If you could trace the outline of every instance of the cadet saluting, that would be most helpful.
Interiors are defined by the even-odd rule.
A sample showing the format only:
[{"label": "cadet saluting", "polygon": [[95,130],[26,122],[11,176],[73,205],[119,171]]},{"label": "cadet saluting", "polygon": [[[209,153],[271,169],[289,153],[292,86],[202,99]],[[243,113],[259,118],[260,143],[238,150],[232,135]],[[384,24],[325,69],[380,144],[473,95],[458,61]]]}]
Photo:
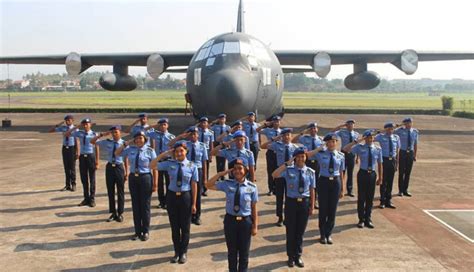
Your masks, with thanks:
[{"label": "cadet saluting", "polygon": [[[123,222],[124,202],[124,182],[128,179],[127,174],[128,168],[127,161],[124,161],[122,156],[116,156],[115,152],[124,142],[121,138],[121,127],[117,125],[111,127],[108,132],[99,134],[91,140],[91,144],[94,144],[106,150],[107,158],[106,173],[105,171],[109,205],[109,213],[112,213],[106,222],[110,222],[114,220],[118,222]],[[101,138],[112,134],[112,139],[98,140]],[[115,203],[115,188],[117,188],[117,209]]]},{"label": "cadet saluting", "polygon": [[[281,120],[280,116],[275,115],[271,119],[271,121],[266,121],[261,127],[257,128],[257,132],[261,135],[262,134],[266,136],[267,141],[271,141],[275,137],[279,135],[281,130],[280,128]],[[275,194],[275,182],[272,177],[272,173],[277,167],[276,153],[272,150],[268,149],[266,153],[267,175],[268,191],[267,195],[270,196],[272,193]]]},{"label": "cadet saluting", "polygon": [[[173,148],[161,154],[151,162],[151,168],[160,171],[167,171],[171,179],[167,191],[166,198],[168,215],[172,231],[172,238],[175,254],[169,262],[184,264],[187,260],[187,252],[190,236],[191,215],[196,213],[196,205],[198,186],[198,170],[195,164],[186,158],[187,150],[187,146],[185,141],[180,141],[174,144]],[[165,160],[170,156],[174,155],[174,159]]]},{"label": "cadet saluting", "polygon": [[95,199],[96,181],[95,173],[99,166],[99,151],[97,146],[95,146],[90,142],[97,134],[91,130],[92,126],[90,118],[86,118],[81,121],[80,128],[84,128],[84,130],[77,130],[74,126],[65,133],[66,138],[72,136],[79,139],[80,145],[80,151],[79,164],[81,180],[83,187],[83,192],[84,198],[82,202],[77,205],[80,206],[85,206],[96,207]]},{"label": "cadet saluting", "polygon": [[[139,132],[146,132],[149,127],[148,122],[148,114],[146,113],[139,113],[138,115],[138,119],[133,122],[125,131],[125,132],[130,134],[131,135],[135,135]],[[148,137],[147,140],[146,145],[150,145],[150,140]],[[150,131],[149,128],[148,131]]]},{"label": "cadet saluting", "polygon": [[[217,116],[219,117],[218,118],[217,123],[213,124],[211,128],[214,133],[214,138],[213,147],[217,147],[220,143],[217,139],[217,138],[225,133],[229,133],[231,129],[230,126],[226,125],[226,114],[222,113]],[[220,172],[225,170],[225,158],[224,158],[220,156],[216,156],[216,166],[217,172]]]},{"label": "cadet saluting", "polygon": [[[375,190],[376,185],[381,185],[382,169],[382,152],[381,148],[377,147],[373,144],[374,141],[373,130],[366,130],[363,134],[363,138],[350,143],[342,149],[347,152],[353,151],[352,152],[360,157],[360,169],[357,175],[358,195],[358,200],[357,205],[359,221],[357,225],[358,228],[363,228],[364,225],[369,228],[375,228],[371,220],[371,215]],[[378,171],[378,176],[375,170],[377,165]],[[360,144],[362,141],[366,141],[364,145]]]},{"label": "cadet saluting", "polygon": [[258,126],[259,126],[256,122],[256,116],[254,112],[249,112],[247,115],[247,120],[243,122],[243,129],[248,137],[250,142],[250,150],[253,154],[255,163],[254,168],[256,170],[258,155],[260,148],[259,139],[259,135],[257,131]]},{"label": "cadet saluting", "polygon": [[335,218],[339,199],[343,197],[345,161],[344,154],[336,150],[338,136],[334,133],[328,133],[323,139],[325,144],[312,151],[308,152],[308,156],[310,157],[316,154],[316,160],[318,161],[320,169],[320,175],[318,181],[319,222],[320,236],[320,244],[334,244],[331,236],[335,223]]},{"label": "cadet saluting", "polygon": [[[139,237],[143,242],[149,239],[150,218],[151,216],[150,205],[152,192],[156,191],[157,184],[153,184],[150,167],[149,168],[150,162],[156,158],[156,154],[154,150],[146,144],[147,138],[144,132],[141,131],[136,134],[132,140],[127,141],[116,150],[115,155],[118,156],[122,155],[128,158],[130,167],[129,184],[129,189],[131,197],[135,233],[132,237],[132,240],[137,240]],[[133,140],[134,146],[128,146]]]},{"label": "cadet saluting", "polygon": [[[211,161],[212,163],[212,158],[210,155],[212,151],[213,147],[214,137],[214,132],[210,129],[209,128],[209,121],[207,117],[202,117],[200,118],[199,129],[199,141],[205,144],[206,146],[207,151],[208,155],[208,160],[204,163],[206,163],[206,177],[210,176],[209,175],[209,168]],[[201,195],[203,196],[207,196],[207,192],[206,194],[207,189],[203,183],[202,186],[202,190]]]},{"label": "cadet saluting", "polygon": [[62,151],[62,155],[63,163],[65,174],[65,187],[60,191],[65,191],[67,190],[72,191],[76,191],[76,172],[75,168],[76,164],[76,161],[79,157],[78,143],[78,139],[70,136],[65,135],[66,132],[74,127],[74,119],[72,115],[67,115],[64,117],[64,121],[62,121],[49,130],[50,133],[55,132],[63,132]]},{"label": "cadet saluting", "polygon": [[[247,271],[251,236],[257,235],[258,225],[258,214],[257,210],[258,194],[257,186],[245,178],[247,176],[249,167],[247,160],[243,158],[237,158],[230,163],[230,167],[227,171],[219,172],[207,182],[208,189],[223,191],[226,195],[226,213],[224,221],[224,229],[228,253],[228,267],[230,271]],[[232,172],[234,179],[216,182],[223,177],[230,172]]]},{"label": "cadet saluting", "polygon": [[315,199],[316,178],[315,171],[305,165],[307,158],[307,149],[304,147],[298,147],[293,153],[291,159],[276,169],[273,173],[273,178],[284,178],[286,182],[285,227],[286,225],[286,247],[288,259],[288,266],[292,268],[295,264],[299,267],[304,267],[304,263],[301,257],[303,249],[303,237],[307,224],[309,216],[313,214],[313,210]]},{"label": "cadet saluting", "polygon": [[412,118],[408,117],[403,120],[404,127],[399,128],[394,132],[400,137],[400,141],[401,147],[400,146],[399,167],[399,179],[398,183],[399,191],[398,196],[407,196],[411,197],[411,195],[408,191],[409,182],[413,164],[416,160],[417,156],[417,146],[419,135],[419,130],[412,128],[413,122]]}]

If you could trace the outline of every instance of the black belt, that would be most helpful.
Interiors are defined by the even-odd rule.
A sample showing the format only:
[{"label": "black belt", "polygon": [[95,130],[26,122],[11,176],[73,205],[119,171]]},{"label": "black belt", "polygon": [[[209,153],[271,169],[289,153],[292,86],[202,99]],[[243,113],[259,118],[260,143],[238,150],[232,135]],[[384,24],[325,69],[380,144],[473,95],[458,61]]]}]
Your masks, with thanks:
[{"label": "black belt", "polygon": [[230,217],[235,220],[237,221],[241,221],[247,218],[247,217],[251,217],[249,216],[235,216],[227,213],[226,216]]},{"label": "black belt", "polygon": [[413,151],[411,150],[401,150],[402,152],[411,153]]},{"label": "black belt", "polygon": [[376,171],[372,170],[359,169],[359,171],[370,174],[375,173],[375,172]]},{"label": "black belt", "polygon": [[330,180],[331,181],[336,180],[341,176],[331,176],[333,177],[320,176],[320,179],[323,178]]},{"label": "black belt", "polygon": [[74,146],[69,146],[63,145],[63,148],[69,149],[71,147],[76,147]]},{"label": "black belt", "polygon": [[390,161],[396,159],[396,157],[383,157],[383,161],[389,160]]},{"label": "black belt", "polygon": [[178,197],[182,196],[183,194],[190,193],[190,191],[186,191],[176,192],[170,190],[168,191]]},{"label": "black belt", "polygon": [[111,167],[115,167],[114,168],[118,166],[122,166],[122,163],[114,163],[108,162],[107,165],[111,165]]},{"label": "black belt", "polygon": [[305,197],[295,198],[287,197],[287,200],[292,200],[298,202],[303,202],[309,199],[309,197]]},{"label": "black belt", "polygon": [[89,157],[87,156],[91,156],[94,154],[90,153],[92,154],[81,154],[79,155],[85,158]]},{"label": "black belt", "polygon": [[130,175],[134,175],[136,177],[147,175],[151,175],[151,173],[149,172],[147,173],[132,173],[134,174],[131,173]]}]

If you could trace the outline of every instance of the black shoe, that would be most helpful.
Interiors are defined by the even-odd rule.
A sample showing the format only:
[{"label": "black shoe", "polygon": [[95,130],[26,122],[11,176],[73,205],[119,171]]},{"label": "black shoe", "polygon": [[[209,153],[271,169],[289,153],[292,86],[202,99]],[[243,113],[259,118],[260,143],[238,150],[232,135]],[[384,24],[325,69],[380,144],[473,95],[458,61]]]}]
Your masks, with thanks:
[{"label": "black shoe", "polygon": [[84,199],[81,203],[78,204],[78,206],[85,206],[89,204],[87,200]]},{"label": "black shoe", "polygon": [[272,195],[272,191],[269,191],[267,194],[267,196],[271,196]]},{"label": "black shoe", "polygon": [[402,191],[401,193],[400,191],[398,194],[399,197],[402,197],[403,195]]},{"label": "black shoe", "polygon": [[76,191],[76,184],[72,184],[72,186],[70,190],[73,192]]},{"label": "black shoe", "polygon": [[314,209],[319,209],[319,208],[318,204],[315,204],[314,207]]},{"label": "black shoe", "polygon": [[202,223],[201,219],[200,218],[196,218],[192,220],[192,223],[196,225],[201,225]]},{"label": "black shoe", "polygon": [[60,191],[66,191],[71,189],[67,186],[63,187]]},{"label": "black shoe", "polygon": [[333,241],[331,237],[329,237],[331,236],[327,237],[326,241],[327,239],[327,244],[332,245],[333,243]]},{"label": "black shoe", "polygon": [[116,214],[111,214],[110,217],[105,221],[107,222],[111,222],[115,220],[116,220],[117,217]]},{"label": "black shoe", "polygon": [[294,268],[295,262],[293,259],[294,258],[289,258],[287,262],[288,267],[292,268],[293,266]]},{"label": "black shoe", "polygon": [[204,192],[200,195],[206,197],[208,196],[207,193],[207,192]]},{"label": "black shoe", "polygon": [[178,263],[181,264],[185,264],[187,261],[187,255],[185,254],[183,254],[179,256],[179,258]]},{"label": "black shoe", "polygon": [[403,194],[404,196],[411,197],[412,195],[408,192],[404,192]]},{"label": "black shoe", "polygon": [[122,215],[118,215],[115,219],[115,221],[120,223],[123,222],[124,219]]},{"label": "black shoe", "polygon": [[327,242],[326,238],[321,236],[320,239],[320,243],[323,244],[327,244]]},{"label": "black shoe", "polygon": [[363,228],[364,226],[364,221],[362,220],[360,220],[357,225],[358,228]]},{"label": "black shoe", "polygon": [[295,262],[296,266],[300,267],[301,268],[305,267],[304,266],[304,263],[302,259],[300,258],[302,257],[297,257],[299,258],[295,258]]},{"label": "black shoe", "polygon": [[280,216],[278,219],[277,223],[275,224],[279,227],[282,227],[283,225],[283,217]]},{"label": "black shoe", "polygon": [[390,203],[386,205],[387,208],[396,209],[396,205],[395,207],[392,203]]},{"label": "black shoe", "polygon": [[370,221],[366,221],[365,224],[366,227],[372,229],[375,227],[371,221],[369,220]]},{"label": "black shoe", "polygon": [[385,207],[385,205],[384,204],[380,204],[379,207],[380,209],[384,209]]},{"label": "black shoe", "polygon": [[177,254],[176,254],[170,259],[170,263],[177,263],[179,259],[179,255]]},{"label": "black shoe", "polygon": [[144,233],[144,234],[140,236],[140,240],[142,241],[146,241],[149,240],[149,233]]},{"label": "black shoe", "polygon": [[95,200],[91,200],[88,205],[90,206],[88,207],[95,207],[96,205]]},{"label": "black shoe", "polygon": [[138,234],[134,234],[131,238],[132,241],[135,241],[139,239],[140,237],[140,235]]},{"label": "black shoe", "polygon": [[355,197],[355,196],[352,192],[348,192],[346,195],[346,196]]}]

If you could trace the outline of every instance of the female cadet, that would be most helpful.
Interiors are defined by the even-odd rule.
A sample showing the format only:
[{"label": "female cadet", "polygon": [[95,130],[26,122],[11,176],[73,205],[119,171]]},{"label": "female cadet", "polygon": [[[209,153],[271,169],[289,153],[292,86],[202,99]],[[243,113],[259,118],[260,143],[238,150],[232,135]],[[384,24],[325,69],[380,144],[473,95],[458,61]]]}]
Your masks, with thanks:
[{"label": "female cadet", "polygon": [[335,218],[339,199],[343,197],[345,161],[344,154],[336,150],[337,146],[338,136],[334,133],[328,133],[323,139],[325,144],[312,151],[308,152],[308,157],[316,156],[320,169],[320,176],[318,180],[319,223],[320,235],[320,244],[334,244],[331,236],[335,223]]},{"label": "female cadet", "polygon": [[[132,237],[132,240],[137,240],[139,237],[141,241],[145,241],[149,239],[150,218],[151,217],[150,204],[152,192],[155,192],[158,185],[153,183],[150,167],[149,168],[150,162],[156,158],[156,154],[154,150],[146,144],[147,138],[143,131],[140,131],[135,134],[133,139],[126,142],[116,150],[115,155],[118,156],[123,155],[124,158],[127,157],[130,165],[129,186],[130,195],[131,195],[135,233]],[[134,146],[128,146],[133,140]]]},{"label": "female cadet", "polygon": [[309,216],[313,214],[313,209],[315,200],[316,176],[314,170],[306,166],[307,150],[305,147],[299,147],[293,153],[293,157],[275,170],[272,175],[275,179],[280,178],[284,178],[286,182],[285,227],[286,225],[286,247],[288,259],[288,266],[292,268],[295,264],[299,267],[304,267],[304,263],[301,258],[303,247],[303,237],[307,224]]},{"label": "female cadet", "polygon": [[[363,138],[354,141],[346,145],[343,149],[346,152],[351,152],[354,154],[359,156],[360,160],[360,169],[357,175],[358,195],[358,200],[357,205],[359,221],[357,225],[358,228],[363,228],[364,225],[369,228],[374,228],[371,219],[371,214],[375,190],[375,187],[381,184],[382,172],[382,152],[381,148],[374,145],[374,139],[373,130],[366,130],[363,134]],[[378,176],[376,173],[376,164],[378,169]],[[365,145],[360,143],[365,140]]]},{"label": "female cadet", "polygon": [[[220,144],[220,143],[217,138],[222,135],[222,134],[227,133],[231,130],[230,126],[226,125],[226,114],[222,113],[218,115],[218,120],[212,125],[211,130],[213,130],[215,140],[213,144],[213,147],[215,147]],[[225,158],[218,156],[216,156],[216,166],[217,172],[220,172],[225,170]]]},{"label": "female cadet", "polygon": [[[128,165],[126,160],[124,161],[122,156],[116,156],[115,152],[119,146],[121,146],[124,142],[121,137],[121,126],[115,125],[110,128],[108,132],[102,133],[92,139],[91,143],[106,150],[107,162],[105,174],[106,178],[106,184],[109,202],[109,210],[110,216],[107,220],[107,222],[111,222],[114,220],[118,222],[123,222],[124,202],[124,184],[128,177],[127,178]],[[99,140],[101,137],[112,135],[112,139]],[[115,202],[115,186],[117,189],[117,208]]]},{"label": "female cadet", "polygon": [[[167,189],[166,200],[168,215],[172,231],[172,237],[175,254],[169,262],[184,264],[187,260],[187,252],[190,235],[191,216],[196,213],[196,202],[198,189],[197,184],[199,177],[198,169],[195,164],[186,158],[187,150],[187,146],[185,141],[180,141],[174,144],[173,148],[161,154],[150,163],[151,168],[160,171],[167,171],[170,177],[170,183]],[[162,160],[170,156],[174,156],[174,159],[168,160]]]},{"label": "female cadet", "polygon": [[[267,121],[261,126],[256,130],[259,135],[264,134],[268,141],[270,141],[275,137],[279,135],[281,131],[280,127],[281,123],[281,117],[277,115],[271,118],[271,121]],[[268,191],[267,195],[269,196],[276,193],[275,182],[272,177],[273,171],[277,168],[277,164],[276,153],[272,150],[267,150],[266,154],[267,174]]]},{"label": "female cadet", "polygon": [[[246,179],[249,167],[247,160],[244,158],[237,158],[230,163],[230,168],[226,171],[219,172],[207,182],[207,187],[212,190],[216,190],[223,191],[226,195],[226,215],[224,221],[224,229],[228,253],[228,267],[230,271],[247,271],[251,236],[257,235],[258,223],[258,216],[257,209],[258,193],[257,186],[253,183]],[[222,177],[230,172],[232,172],[234,179],[216,182]]]}]

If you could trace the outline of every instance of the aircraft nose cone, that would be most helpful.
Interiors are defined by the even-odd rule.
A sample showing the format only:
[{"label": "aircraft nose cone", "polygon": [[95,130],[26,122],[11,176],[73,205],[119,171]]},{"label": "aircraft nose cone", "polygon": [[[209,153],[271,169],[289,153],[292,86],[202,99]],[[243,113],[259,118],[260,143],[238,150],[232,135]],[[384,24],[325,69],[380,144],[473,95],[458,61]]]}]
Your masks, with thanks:
[{"label": "aircraft nose cone", "polygon": [[216,87],[217,96],[220,104],[225,108],[231,107],[235,107],[237,105],[241,105],[244,101],[245,97],[244,88],[242,80],[245,80],[238,75],[238,74],[231,71],[226,71],[225,73],[221,73],[218,77],[218,81]]}]

